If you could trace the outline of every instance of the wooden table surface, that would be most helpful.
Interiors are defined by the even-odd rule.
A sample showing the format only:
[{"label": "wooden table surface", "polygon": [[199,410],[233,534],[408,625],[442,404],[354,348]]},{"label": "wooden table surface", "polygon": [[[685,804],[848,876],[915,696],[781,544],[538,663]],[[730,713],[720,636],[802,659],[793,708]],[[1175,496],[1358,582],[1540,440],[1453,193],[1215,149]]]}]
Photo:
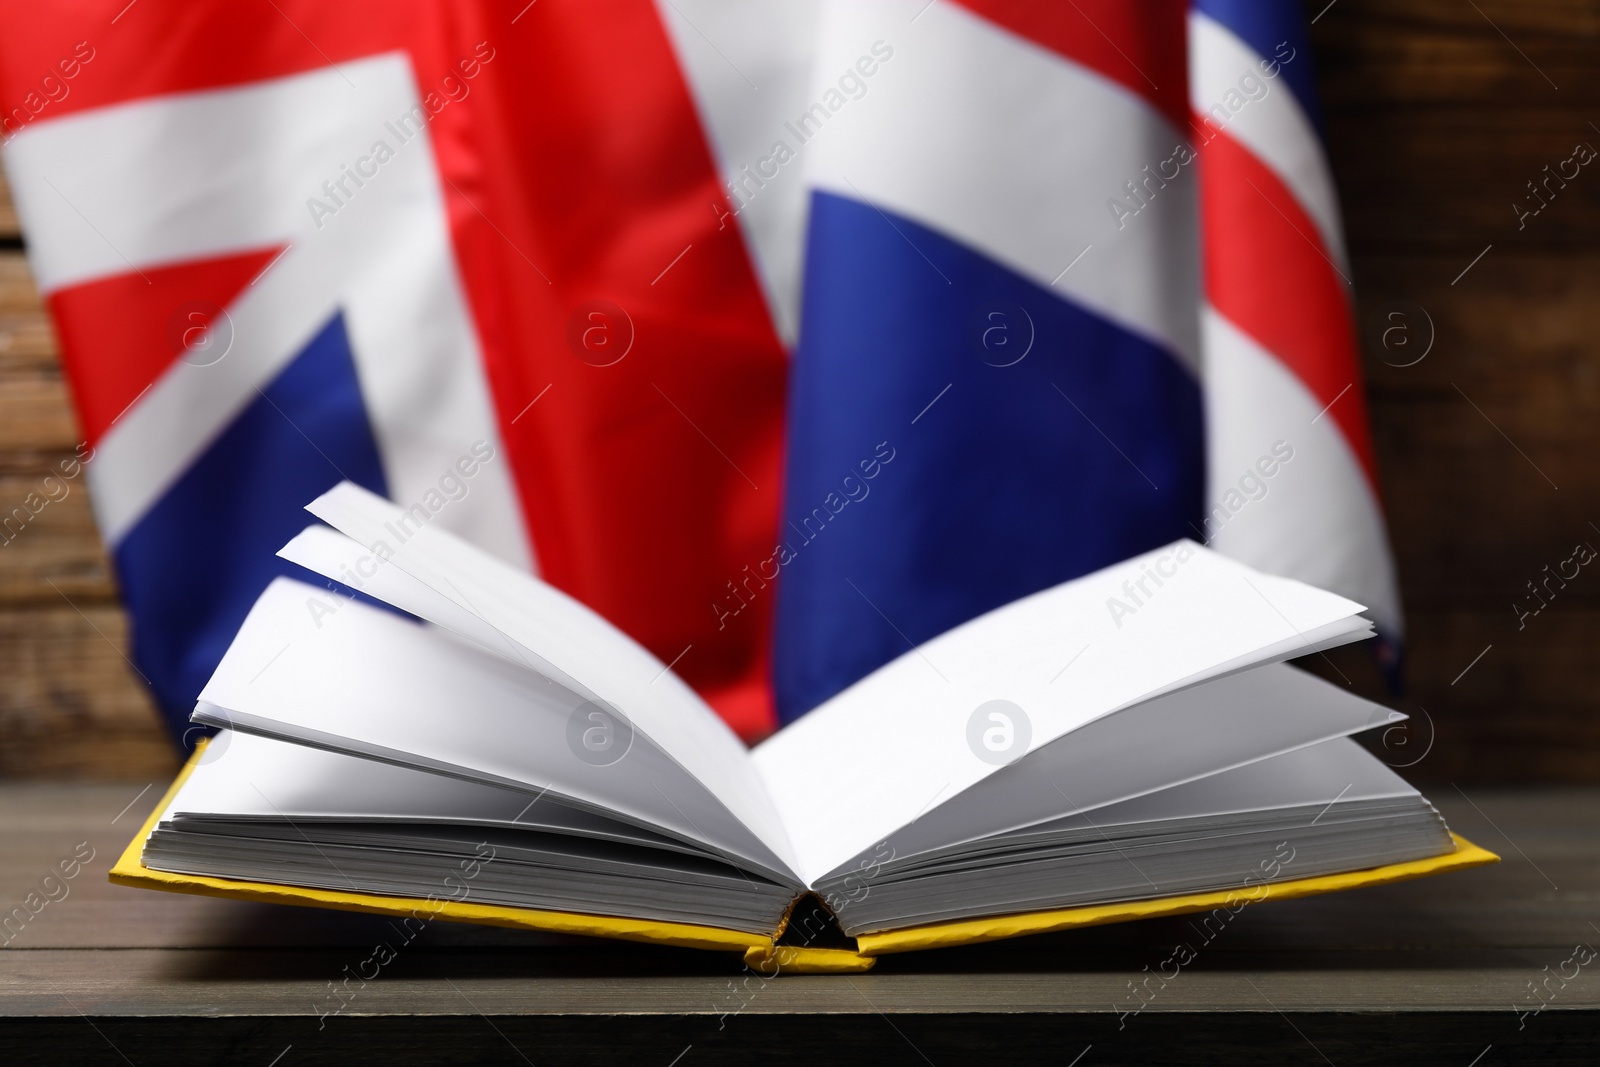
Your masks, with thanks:
[{"label": "wooden table surface", "polygon": [[[287,1066],[317,1062],[568,1064],[617,1062],[683,1067],[763,1056],[774,1062],[1067,1063],[1438,1063],[1477,1067],[1514,1062],[1600,1063],[1600,962],[1586,946],[1600,946],[1600,790],[1432,792],[1454,829],[1505,857],[1500,865],[1412,883],[1247,908],[1208,944],[1185,919],[1168,919],[883,959],[870,975],[761,978],[743,970],[737,957],[437,923],[407,945],[335,1015],[331,985],[364,965],[378,942],[398,940],[385,920],[333,912],[181,896],[111,886],[104,874],[165,785],[9,784],[0,788],[0,910],[20,906],[59,860],[95,850],[77,878],[44,887],[55,896],[0,951],[0,1059],[7,1063],[232,1063]],[[1130,982],[1162,969],[1179,941],[1200,949],[1138,1013]]]}]

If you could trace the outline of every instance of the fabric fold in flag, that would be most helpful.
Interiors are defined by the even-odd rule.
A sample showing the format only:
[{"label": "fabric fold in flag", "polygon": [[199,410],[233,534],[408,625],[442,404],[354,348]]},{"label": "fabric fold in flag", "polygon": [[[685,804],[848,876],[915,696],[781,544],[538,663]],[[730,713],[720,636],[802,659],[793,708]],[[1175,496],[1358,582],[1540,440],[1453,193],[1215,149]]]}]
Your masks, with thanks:
[{"label": "fabric fold in flag", "polygon": [[1307,31],[1298,8],[1268,0],[1197,0],[1189,19],[1193,132],[1199,147],[1200,214],[1205,262],[1204,346],[1208,476],[1206,542],[1259,569],[1291,576],[1341,593],[1367,606],[1380,631],[1380,664],[1395,669],[1403,630],[1399,600],[1379,495],[1338,205],[1322,137]]}]

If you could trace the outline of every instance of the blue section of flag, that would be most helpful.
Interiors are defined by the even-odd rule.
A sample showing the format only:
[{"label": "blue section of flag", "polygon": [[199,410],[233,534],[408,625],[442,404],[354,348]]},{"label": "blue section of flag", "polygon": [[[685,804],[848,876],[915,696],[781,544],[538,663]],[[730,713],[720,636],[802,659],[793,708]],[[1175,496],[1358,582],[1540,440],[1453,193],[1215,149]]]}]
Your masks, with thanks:
[{"label": "blue section of flag", "polygon": [[171,724],[181,732],[196,699],[256,599],[273,577],[286,574],[306,578],[309,573],[276,557],[274,552],[313,521],[303,506],[345,477],[385,496],[388,492],[374,436],[365,409],[342,316],[337,314],[116,546],[114,557],[132,622],[134,659],[151,684]]},{"label": "blue section of flag", "polygon": [[1198,382],[1171,354],[930,229],[850,199],[815,192],[811,209],[800,338],[792,368],[783,544],[765,573],[779,570],[774,667],[779,715],[786,723],[917,644],[987,610],[1199,530],[1204,483],[1202,406]]},{"label": "blue section of flag", "polygon": [[[1262,58],[1281,63],[1278,76],[1292,91],[1311,124],[1326,139],[1318,98],[1308,29],[1300,4],[1291,0],[1192,0],[1191,8],[1208,16],[1232,32]],[[1285,64],[1283,58],[1293,55]]]}]

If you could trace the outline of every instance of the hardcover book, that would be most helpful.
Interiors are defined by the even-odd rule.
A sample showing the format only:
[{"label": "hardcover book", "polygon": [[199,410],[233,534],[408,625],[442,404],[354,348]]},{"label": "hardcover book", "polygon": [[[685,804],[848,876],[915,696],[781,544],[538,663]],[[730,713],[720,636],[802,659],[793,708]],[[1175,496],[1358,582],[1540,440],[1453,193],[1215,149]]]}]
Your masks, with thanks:
[{"label": "hardcover book", "polygon": [[1284,662],[1372,635],[1360,605],[1301,583],[1260,573],[1184,540],[1008,604],[908,651],[750,750],[667,665],[579,602],[348,482],[308,506],[326,524],[307,527],[279,555],[360,595],[280,577],[261,595],[201,695],[192,721],[219,730],[195,755],[111,873],[115,882],[163,889],[739,951],[753,965],[801,972],[865,970],[882,954],[1181,912],[1235,910],[1247,903],[1389,882],[1492,862],[1497,857],[1451,834],[1434,806],[1352,738],[1402,717]]}]

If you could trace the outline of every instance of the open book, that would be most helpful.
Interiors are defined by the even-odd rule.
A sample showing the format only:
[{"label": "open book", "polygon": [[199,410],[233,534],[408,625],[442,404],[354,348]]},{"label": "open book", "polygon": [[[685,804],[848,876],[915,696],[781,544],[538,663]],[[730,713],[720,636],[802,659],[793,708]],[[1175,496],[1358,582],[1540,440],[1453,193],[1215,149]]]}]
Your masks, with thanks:
[{"label": "open book", "polygon": [[[1495,859],[1451,834],[1433,806],[1350,737],[1401,718],[1281,661],[1371,636],[1358,604],[1294,581],[1263,575],[1185,540],[1025,598],[913,648],[750,751],[669,667],[579,602],[347,482],[308,506],[319,519],[279,554],[399,611],[284,578],[263,592],[201,695],[192,720],[222,730],[191,762],[112,874],[121,883],[267,899],[734,949],[811,970],[860,968],[885,952],[1394,880]],[[812,893],[857,947],[821,949],[781,940],[788,915]]]}]

